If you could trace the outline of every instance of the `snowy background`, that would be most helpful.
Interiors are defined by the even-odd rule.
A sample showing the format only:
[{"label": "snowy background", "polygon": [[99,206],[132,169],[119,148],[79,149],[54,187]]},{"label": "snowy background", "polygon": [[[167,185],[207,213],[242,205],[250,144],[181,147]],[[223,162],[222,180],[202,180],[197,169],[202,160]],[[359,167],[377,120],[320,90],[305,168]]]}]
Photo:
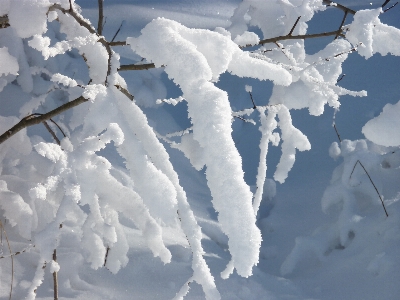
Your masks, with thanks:
[{"label": "snowy background", "polygon": [[[180,151],[164,144],[199,225],[202,229],[205,258],[222,299],[398,299],[400,292],[400,250],[399,164],[398,143],[382,146],[395,146],[387,148],[375,145],[365,139],[362,129],[367,122],[380,114],[387,103],[396,104],[400,99],[400,57],[376,54],[367,60],[355,52],[342,64],[344,76],[339,85],[352,91],[367,90],[367,97],[340,96],[340,110],[327,107],[320,117],[309,115],[308,109],[291,110],[293,125],[306,135],[311,145],[311,150],[297,153],[294,165],[284,183],[272,182],[281,154],[281,148],[270,146],[267,158],[267,181],[256,224],[263,234],[258,266],[253,267],[253,276],[244,279],[235,272],[227,279],[222,279],[220,274],[231,259],[227,236],[223,234],[212,204],[204,169],[196,170]],[[163,240],[172,255],[171,263],[165,264],[149,250],[145,240],[137,230],[128,230],[131,220],[121,217],[120,223],[126,226],[129,263],[115,275],[105,268],[90,269],[90,263],[72,259],[59,253],[60,273],[60,299],[172,299],[192,274],[192,252],[182,231],[163,228]],[[122,27],[115,40],[124,41],[128,37],[137,38],[144,27],[155,18],[162,17],[176,21],[187,27],[213,30],[217,27],[229,28],[234,11],[241,1],[205,0],[158,1],[154,0],[104,0],[104,14],[106,18],[103,34],[110,41],[121,23]],[[157,99],[177,98],[183,93],[159,68],[148,71],[132,71],[120,72],[151,126],[162,136],[191,127],[185,101],[176,105],[156,104]],[[256,105],[267,105],[272,93],[272,83],[223,73],[215,85],[228,93],[230,105],[234,111],[252,108],[252,103],[246,85],[251,86],[252,96]],[[260,133],[257,126],[234,119],[232,137],[242,158],[245,182],[255,191],[260,149],[259,145]],[[23,253],[15,257],[14,300],[24,297],[32,284],[36,264]],[[307,33],[337,30],[344,13],[335,7],[316,13],[308,25]],[[24,100],[8,88],[0,94],[1,116],[17,116]],[[0,297],[8,298],[10,277],[10,260],[5,258],[0,261]],[[82,9],[82,15],[97,25],[97,0],[76,0]],[[343,0],[339,3],[355,10],[377,8],[383,1]],[[389,217],[386,217],[377,194],[360,166],[354,167],[354,175],[349,176],[357,160],[364,164],[384,198]],[[110,144],[98,153],[108,159],[116,169],[124,167],[124,161]],[[52,278],[48,271],[37,291],[37,299],[52,299]],[[305,40],[307,54],[317,53],[332,41],[332,37]],[[395,7],[379,17],[382,22],[400,29],[399,7]],[[121,64],[135,64],[141,58],[126,47],[115,47],[121,58]],[[204,299],[205,295],[200,285],[193,281],[185,299]],[[29,135],[40,135],[48,142],[52,141],[47,131],[37,125],[27,130]],[[397,129],[383,141],[395,139],[399,126],[383,124],[383,131],[392,126]],[[14,241],[13,250],[24,249],[27,243],[20,239]],[[400,115],[399,108],[387,106],[387,110],[397,112],[389,121],[394,122]],[[343,141],[339,149],[337,136],[332,125],[334,121]],[[4,256],[9,252],[3,237],[1,247]],[[260,28],[249,28],[261,36]],[[345,24],[350,24],[353,18],[350,14]],[[12,227],[6,224],[7,232],[12,233]],[[339,198],[347,199],[336,206]],[[164,208],[156,207],[161,215]],[[34,251],[28,248],[27,255]]]}]

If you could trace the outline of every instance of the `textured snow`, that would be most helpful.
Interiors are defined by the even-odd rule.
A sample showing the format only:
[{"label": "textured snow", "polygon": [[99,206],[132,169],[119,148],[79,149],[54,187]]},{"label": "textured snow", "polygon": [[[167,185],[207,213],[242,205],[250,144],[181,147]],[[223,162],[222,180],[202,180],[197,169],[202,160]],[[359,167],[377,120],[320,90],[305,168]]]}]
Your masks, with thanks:
[{"label": "textured snow", "polygon": [[375,143],[380,145],[387,146],[400,146],[400,134],[398,129],[400,125],[400,121],[399,117],[400,113],[400,101],[395,104],[386,104],[383,109],[380,115],[368,121],[362,129],[362,133],[364,134],[366,138]]}]

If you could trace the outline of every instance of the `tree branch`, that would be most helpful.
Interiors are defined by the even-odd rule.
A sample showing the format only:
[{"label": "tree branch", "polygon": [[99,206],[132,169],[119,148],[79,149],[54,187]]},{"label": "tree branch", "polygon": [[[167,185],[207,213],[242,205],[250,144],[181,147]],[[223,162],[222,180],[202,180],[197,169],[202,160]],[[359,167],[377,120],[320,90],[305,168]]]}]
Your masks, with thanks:
[{"label": "tree branch", "polygon": [[156,68],[154,64],[155,63],[150,63],[146,64],[141,64],[121,65],[119,69],[117,70],[120,71],[137,70],[147,70],[152,68]]},{"label": "tree branch", "polygon": [[[342,26],[343,26],[345,21],[348,14],[348,11],[345,11],[344,16],[338,30],[341,30]],[[335,38],[336,39],[340,36],[338,35],[336,35]]]},{"label": "tree branch", "polygon": [[291,36],[300,19],[301,17],[300,15],[295,22],[293,26],[288,35]]},{"label": "tree branch", "polygon": [[[272,38],[261,40],[258,45],[261,45],[269,43],[274,43],[283,40],[288,40],[303,39],[314,38],[337,35],[345,37],[342,33],[341,29],[339,29],[339,30],[314,34],[299,35],[295,36],[290,35],[280,36]],[[246,46],[242,48],[254,46],[255,45],[246,45]]]},{"label": "tree branch", "polygon": [[[54,296],[54,300],[58,300],[58,278],[57,273],[55,270],[53,273],[53,282]],[[57,262],[56,248],[55,250],[54,248],[53,257],[53,261],[56,262]]]},{"label": "tree branch", "polygon": [[61,113],[81,104],[88,101],[88,100],[81,96],[76,99],[65,104],[45,114],[37,116],[35,115],[31,115],[24,118],[14,126],[5,132],[0,136],[0,144],[2,143],[23,129],[30,126],[42,123],[44,121],[48,120]]},{"label": "tree branch", "polygon": [[[114,40],[120,31],[123,25],[124,21],[125,20],[123,20],[120,25],[118,29],[112,39],[110,43],[109,42],[109,46],[112,42],[113,43]],[[126,42],[125,43],[126,45]]]},{"label": "tree branch", "polygon": [[118,41],[116,42],[109,42],[109,45],[112,46],[123,46],[128,44],[124,41]]},{"label": "tree branch", "polygon": [[103,24],[103,1],[105,0],[98,0],[99,11],[98,26],[98,30],[97,28],[98,35],[102,36]]},{"label": "tree branch", "polygon": [[[105,37],[100,37],[96,30],[79,15],[72,9],[72,6],[70,10],[68,10],[64,9],[61,5],[57,4],[53,4],[49,9],[49,11],[57,9],[64,13],[64,14],[68,14],[72,16],[78,23],[81,26],[85,28],[91,33],[97,35],[99,38],[98,42],[99,42],[105,47],[109,57],[108,58],[108,63],[107,78],[111,73],[111,62],[112,52],[111,48],[109,44],[104,38]],[[105,82],[107,85],[107,79],[106,77]]]}]

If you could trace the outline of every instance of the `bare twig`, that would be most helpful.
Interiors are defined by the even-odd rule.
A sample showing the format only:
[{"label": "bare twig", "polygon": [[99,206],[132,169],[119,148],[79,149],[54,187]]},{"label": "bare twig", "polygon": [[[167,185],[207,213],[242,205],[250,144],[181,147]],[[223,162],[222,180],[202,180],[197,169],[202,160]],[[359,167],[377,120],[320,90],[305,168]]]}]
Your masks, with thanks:
[{"label": "bare twig", "polygon": [[61,145],[61,143],[59,139],[58,138],[55,133],[47,123],[46,121],[41,122],[43,123],[46,128],[52,136],[54,140],[55,140],[58,145]]},{"label": "bare twig", "polygon": [[[53,274],[53,280],[54,296],[54,300],[58,300],[58,280],[57,271],[54,271]],[[56,248],[55,250],[54,248],[53,257],[53,261],[56,262],[57,262]]]},{"label": "bare twig", "polygon": [[300,16],[299,16],[293,26],[288,35],[291,36],[300,19],[302,17]]},{"label": "bare twig", "polygon": [[0,136],[0,144],[2,143],[23,129],[30,126],[42,123],[44,121],[48,120],[61,113],[81,104],[88,101],[82,95],[76,99],[65,104],[45,114],[37,116],[35,115],[31,115],[24,118],[14,126],[5,132]]},{"label": "bare twig", "polygon": [[[333,31],[314,34],[299,35],[295,36],[288,35],[284,36],[280,36],[272,38],[261,40],[258,45],[262,45],[268,43],[274,43],[278,41],[285,40],[305,39],[311,38],[315,38],[334,35],[343,36],[341,29]],[[253,45],[247,45],[245,47],[255,46]]]},{"label": "bare twig", "polygon": [[387,0],[382,4],[381,8],[382,6],[382,8],[388,4],[391,0]]},{"label": "bare twig", "polygon": [[346,75],[347,74],[342,74],[341,76],[337,81],[337,83],[341,81]]},{"label": "bare twig", "polygon": [[112,46],[123,46],[127,45],[126,41],[118,41],[116,42],[109,42],[109,45]]},{"label": "bare twig", "polygon": [[12,252],[9,241],[7,233],[1,221],[0,222],[1,231],[4,232],[5,237],[6,239],[9,251],[11,260],[11,279],[10,288],[9,299],[11,300],[13,287],[14,273],[14,262]]},{"label": "bare twig", "polygon": [[60,131],[63,135],[65,138],[66,136],[66,135],[62,129],[57,123],[58,122],[56,122],[52,119],[48,119],[54,124],[55,124]]},{"label": "bare twig", "polygon": [[107,262],[108,255],[110,250],[110,248],[111,247],[107,246],[106,251],[104,262],[103,266],[105,267]]},{"label": "bare twig", "polygon": [[253,110],[254,109],[258,108],[256,106],[251,92],[249,92],[250,98],[252,102],[253,106]]},{"label": "bare twig", "polygon": [[110,43],[109,44],[113,43],[114,40],[120,31],[123,25],[124,21],[125,20],[123,20],[120,25],[118,29],[112,39]]},{"label": "bare twig", "polygon": [[103,11],[103,1],[105,0],[98,0],[98,15],[99,13],[98,22],[98,30],[97,28],[98,35],[102,36],[103,26],[103,16],[104,18]]},{"label": "bare twig", "polygon": [[147,70],[155,67],[154,63],[149,63],[147,64],[142,64],[136,65],[138,64],[125,65],[121,65],[119,69],[118,67],[118,71],[139,70]]},{"label": "bare twig", "polygon": [[383,11],[383,13],[387,12],[388,11],[394,7],[399,3],[397,1],[395,4],[388,8]]},{"label": "bare twig", "polygon": [[120,91],[127,97],[132,101],[134,100],[134,96],[129,93],[129,91],[119,85],[115,85],[115,88],[116,86],[119,91]]},{"label": "bare twig", "polygon": [[[346,12],[346,11],[354,15],[357,12],[353,10],[342,5],[332,1],[328,0],[323,0],[323,4],[325,4],[329,6],[335,7],[342,10]],[[332,5],[330,4],[335,3],[335,5]]]},{"label": "bare twig", "polygon": [[339,142],[342,142],[340,135],[338,131],[335,123],[333,123],[333,126],[337,135]]},{"label": "bare twig", "polygon": [[357,164],[358,163],[364,170],[369,179],[375,190],[378,195],[381,202],[386,215],[388,218],[388,214],[386,208],[384,204],[384,202],[378,190],[373,181],[368,172],[364,166],[360,161],[361,160],[357,160],[350,175],[350,180]]},{"label": "bare twig", "polygon": [[[345,21],[348,14],[348,11],[345,11],[344,16],[339,27],[339,30],[341,30],[343,26]],[[338,35],[336,35],[335,38],[336,39],[340,36]]]}]

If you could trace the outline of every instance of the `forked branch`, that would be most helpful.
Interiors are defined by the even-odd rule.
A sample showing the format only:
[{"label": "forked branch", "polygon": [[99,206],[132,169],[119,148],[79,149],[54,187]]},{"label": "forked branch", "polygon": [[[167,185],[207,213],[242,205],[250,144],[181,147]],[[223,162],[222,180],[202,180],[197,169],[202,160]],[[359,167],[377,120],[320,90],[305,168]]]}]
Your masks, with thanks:
[{"label": "forked branch", "polygon": [[24,118],[19,122],[0,136],[0,144],[2,143],[23,129],[30,126],[34,125],[39,124],[56,116],[61,113],[66,111],[87,101],[82,95],[76,99],[65,104],[45,114],[39,115],[33,114],[28,116]]}]

